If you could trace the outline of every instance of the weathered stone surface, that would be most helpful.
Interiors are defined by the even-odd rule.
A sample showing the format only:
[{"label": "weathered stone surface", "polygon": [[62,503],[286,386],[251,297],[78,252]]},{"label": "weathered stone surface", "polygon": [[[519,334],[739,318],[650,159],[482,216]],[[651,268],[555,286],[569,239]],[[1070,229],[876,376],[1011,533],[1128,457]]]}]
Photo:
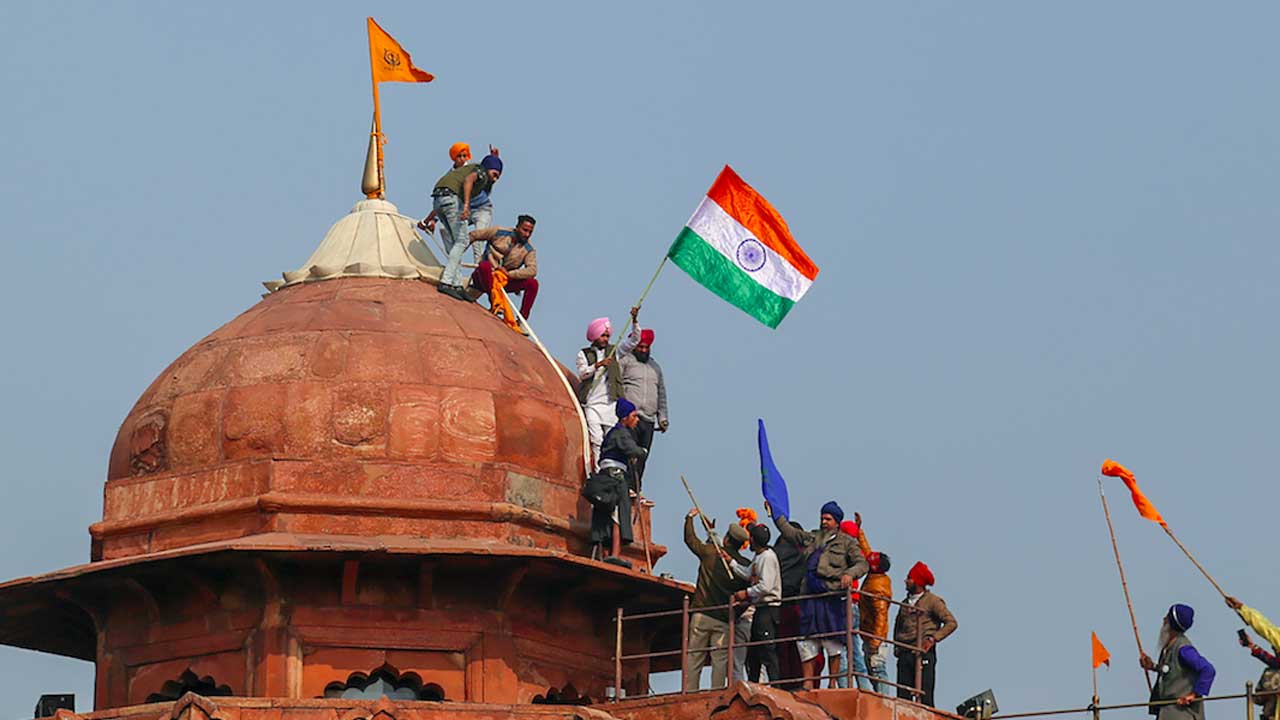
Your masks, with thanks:
[{"label": "weathered stone surface", "polygon": [[171,467],[175,469],[192,468],[213,464],[221,460],[221,412],[224,392],[220,390],[201,391],[175,398],[170,416],[169,446],[171,453]]},{"label": "weathered stone surface", "polygon": [[376,384],[346,384],[336,388],[333,415],[334,438],[340,444],[354,448],[385,443],[385,436],[390,388]]},{"label": "weathered stone surface", "polygon": [[224,456],[229,460],[250,457],[270,457],[284,446],[284,427],[281,416],[286,396],[286,387],[278,385],[231,387],[226,397],[224,407]]},{"label": "weathered stone surface", "polygon": [[[567,522],[580,515],[578,492],[582,479],[582,431],[576,420],[575,401],[535,345],[498,323],[479,305],[456,302],[422,281],[346,278],[295,286],[274,293],[187,351],[148,388],[123,424],[109,460],[105,523],[95,531],[95,548],[113,557],[183,542],[230,537],[250,530],[254,523],[228,520],[221,503],[255,501],[255,493],[294,493],[331,502],[349,497],[347,506],[315,508],[319,522],[302,522],[306,507],[289,508],[294,525],[332,532],[366,532],[447,537],[454,532],[563,550],[583,547]],[[447,505],[429,512],[376,505],[387,499],[406,502],[456,501],[469,507],[514,506],[546,515],[557,530],[507,532],[503,518],[455,520]],[[265,463],[265,481],[244,485],[243,463]],[[141,545],[132,538],[159,516],[167,526]],[[258,526],[267,528],[286,497],[265,504]]]}]

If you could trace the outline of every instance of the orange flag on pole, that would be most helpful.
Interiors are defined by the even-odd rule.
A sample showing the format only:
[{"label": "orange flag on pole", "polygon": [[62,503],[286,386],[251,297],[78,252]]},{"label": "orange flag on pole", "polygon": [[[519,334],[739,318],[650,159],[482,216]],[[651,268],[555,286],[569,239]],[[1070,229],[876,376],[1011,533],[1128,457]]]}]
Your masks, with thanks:
[{"label": "orange flag on pole", "polygon": [[372,70],[374,82],[431,82],[434,76],[415,67],[412,63],[409,53],[369,16],[368,21],[368,31]]},{"label": "orange flag on pole", "polygon": [[1153,504],[1148,499],[1138,486],[1133,473],[1123,466],[1107,458],[1102,465],[1101,473],[1108,476],[1121,478],[1131,493],[1133,502],[1140,515],[1144,518],[1156,522],[1167,529],[1167,524]]},{"label": "orange flag on pole", "polygon": [[1110,667],[1110,654],[1106,647],[1101,643],[1095,632],[1091,632],[1092,644],[1092,666],[1095,669],[1104,664]]}]

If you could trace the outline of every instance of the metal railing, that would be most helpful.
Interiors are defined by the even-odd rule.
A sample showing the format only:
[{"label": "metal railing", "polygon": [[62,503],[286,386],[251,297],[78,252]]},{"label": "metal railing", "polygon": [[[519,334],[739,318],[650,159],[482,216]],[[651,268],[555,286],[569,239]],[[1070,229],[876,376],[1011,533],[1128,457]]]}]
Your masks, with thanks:
[{"label": "metal railing", "polygon": [[[1176,704],[1178,700],[1167,700],[1138,702],[1108,705],[1098,705],[1096,702],[1084,707],[1016,713],[1004,713],[992,715],[990,720],[1012,720],[1016,718],[1027,718],[1058,715],[1090,713],[1095,720],[1099,718],[1102,711],[1143,708],[1155,708]],[[1280,695],[1280,690],[1268,691],[1258,691],[1254,689],[1254,683],[1250,681],[1245,683],[1245,692],[1197,698],[1195,702],[1208,702],[1245,699],[1245,720],[1253,720],[1253,710],[1256,698]],[[1272,720],[1280,720],[1280,703],[1277,703],[1276,712],[1271,716]]]},{"label": "metal railing", "polygon": [[[626,615],[621,607],[617,608],[614,621],[616,628],[614,663],[614,702],[622,697],[623,664],[627,662],[680,655],[680,689],[667,694],[686,694],[684,679],[689,669],[689,655],[693,653],[724,651],[726,658],[726,675],[732,683],[735,648],[785,644],[803,640],[820,640],[839,637],[844,638],[845,666],[840,672],[784,678],[769,678],[765,685],[819,682],[843,678],[847,686],[854,686],[856,678],[864,678],[873,683],[907,691],[917,703],[923,695],[922,683],[923,623],[916,617],[916,635],[914,644],[902,642],[854,627],[853,614],[859,595],[883,601],[899,606],[899,612],[922,613],[920,609],[892,598],[852,589],[783,597],[781,605],[819,598],[842,598],[845,612],[845,629],[841,631],[781,637],[760,641],[735,642],[736,610],[755,603],[736,602],[732,599],[725,605],[690,608],[689,596],[685,596],[680,609],[648,612]],[[915,657],[914,685],[907,686],[866,672],[854,671],[854,636],[875,640],[910,651]],[[625,622],[676,616],[681,618],[681,649],[623,655],[622,651]],[[694,613],[707,613],[726,609],[728,618],[725,645],[689,648],[690,615]]]}]

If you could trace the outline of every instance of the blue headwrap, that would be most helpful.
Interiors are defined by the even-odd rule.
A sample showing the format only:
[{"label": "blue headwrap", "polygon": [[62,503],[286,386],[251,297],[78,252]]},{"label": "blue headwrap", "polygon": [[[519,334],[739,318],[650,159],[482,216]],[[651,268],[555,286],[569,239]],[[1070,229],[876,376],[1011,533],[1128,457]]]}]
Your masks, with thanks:
[{"label": "blue headwrap", "polygon": [[821,514],[829,514],[834,518],[837,524],[843,521],[845,515],[843,510],[837,503],[836,501],[832,500],[824,504],[821,509]]},{"label": "blue headwrap", "polygon": [[496,170],[501,173],[503,169],[503,164],[500,158],[494,155],[487,155],[480,163],[482,168],[486,170]]},{"label": "blue headwrap", "polygon": [[1170,623],[1172,627],[1180,632],[1186,632],[1192,626],[1194,619],[1194,610],[1190,606],[1183,604],[1173,604],[1169,610],[1168,617]]},{"label": "blue headwrap", "polygon": [[634,404],[625,398],[618,398],[615,409],[617,417],[620,421],[636,410],[636,408]]}]

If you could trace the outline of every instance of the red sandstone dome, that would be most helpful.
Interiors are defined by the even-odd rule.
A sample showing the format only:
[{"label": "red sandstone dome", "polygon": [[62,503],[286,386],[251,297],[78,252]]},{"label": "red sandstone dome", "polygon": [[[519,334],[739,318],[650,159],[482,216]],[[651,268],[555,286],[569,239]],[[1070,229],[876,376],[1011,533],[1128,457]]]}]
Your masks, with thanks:
[{"label": "red sandstone dome", "polygon": [[477,306],[449,299],[423,281],[351,277],[281,288],[183,353],[145,391],[120,428],[110,459],[102,522],[93,526],[94,559],[107,559],[269,532],[389,535],[472,540],[582,552],[587,506],[578,496],[583,476],[583,438],[574,400],[555,368],[528,339],[512,332]]}]

